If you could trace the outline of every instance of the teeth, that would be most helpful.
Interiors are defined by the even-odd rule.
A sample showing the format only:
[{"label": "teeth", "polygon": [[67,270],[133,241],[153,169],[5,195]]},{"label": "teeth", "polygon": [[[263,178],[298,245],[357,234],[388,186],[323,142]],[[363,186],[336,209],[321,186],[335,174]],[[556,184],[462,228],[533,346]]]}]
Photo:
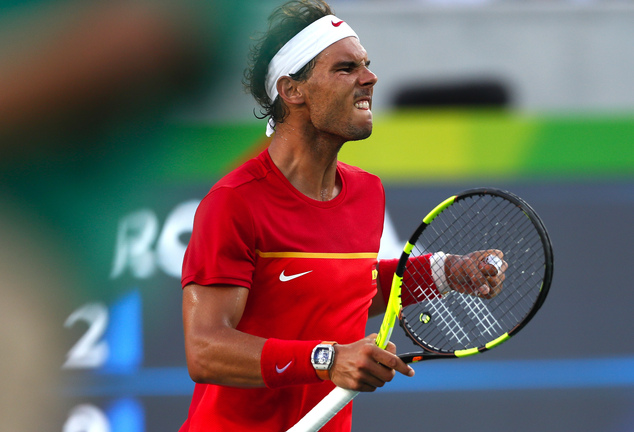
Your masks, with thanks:
[{"label": "teeth", "polygon": [[370,104],[369,101],[365,100],[356,102],[354,106],[359,109],[368,109],[370,108]]}]

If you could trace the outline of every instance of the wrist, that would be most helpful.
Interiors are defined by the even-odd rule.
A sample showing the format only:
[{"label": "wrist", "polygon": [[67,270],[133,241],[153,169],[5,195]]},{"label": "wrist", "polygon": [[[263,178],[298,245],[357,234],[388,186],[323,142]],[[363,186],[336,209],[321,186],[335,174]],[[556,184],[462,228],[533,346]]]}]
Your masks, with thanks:
[{"label": "wrist", "polygon": [[431,274],[437,289],[441,295],[445,295],[451,291],[451,287],[448,280],[448,275],[447,268],[450,267],[450,263],[449,256],[442,252],[436,252],[430,256],[430,264]]},{"label": "wrist", "polygon": [[311,354],[311,363],[318,377],[323,381],[330,380],[330,371],[334,363],[335,357],[335,351],[334,346],[337,342],[327,341],[323,341],[314,347]]},{"label": "wrist", "polygon": [[294,385],[312,384],[321,382],[314,369],[311,362],[311,354],[316,345],[320,344],[319,340],[308,341],[284,340],[271,338],[266,341],[262,351],[260,363],[262,377],[265,385],[269,388],[276,388]]}]

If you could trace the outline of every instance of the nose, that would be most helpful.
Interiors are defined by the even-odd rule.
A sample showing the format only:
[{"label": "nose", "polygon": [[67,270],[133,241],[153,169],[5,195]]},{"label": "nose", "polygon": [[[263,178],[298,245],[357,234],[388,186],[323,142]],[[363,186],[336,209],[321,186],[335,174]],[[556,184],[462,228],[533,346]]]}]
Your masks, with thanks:
[{"label": "nose", "polygon": [[377,83],[378,79],[378,78],[371,70],[366,67],[364,67],[364,69],[360,77],[360,84],[363,86],[372,87]]}]

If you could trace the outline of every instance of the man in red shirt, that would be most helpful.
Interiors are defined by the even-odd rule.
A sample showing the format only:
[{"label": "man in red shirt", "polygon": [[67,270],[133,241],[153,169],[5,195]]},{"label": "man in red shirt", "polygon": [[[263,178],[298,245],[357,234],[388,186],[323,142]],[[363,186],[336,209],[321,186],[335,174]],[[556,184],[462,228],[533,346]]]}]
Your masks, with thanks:
[{"label": "man in red shirt", "polygon": [[[372,391],[390,381],[397,372],[413,377],[414,371],[397,357],[393,343],[384,351],[374,344],[375,335],[364,336],[367,317],[385,311],[384,289],[377,289],[377,259],[385,209],[384,190],[378,177],[338,161],[337,153],[346,141],[366,139],[372,132],[372,97],[377,78],[369,69],[369,59],[355,32],[320,0],[292,1],[272,12],[269,31],[252,52],[251,66],[246,75],[246,84],[268,117],[267,134],[274,134],[268,149],[219,181],[202,201],[196,213],[192,237],[185,256],[182,276],[185,343],[189,372],[196,385],[188,417],[180,431],[283,431],[291,427],[335,386],[361,391]],[[323,431],[349,431],[351,427],[351,404],[324,426]]]}]

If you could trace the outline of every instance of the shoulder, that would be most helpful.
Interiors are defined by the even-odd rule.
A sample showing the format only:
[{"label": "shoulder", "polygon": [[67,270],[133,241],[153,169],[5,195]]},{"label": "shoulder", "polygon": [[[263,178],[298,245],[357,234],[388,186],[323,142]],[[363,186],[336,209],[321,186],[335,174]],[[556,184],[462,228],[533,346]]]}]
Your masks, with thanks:
[{"label": "shoulder", "polygon": [[374,178],[378,180],[380,178],[379,177],[360,168],[346,163],[341,161],[337,162],[339,170],[350,173],[354,175],[367,176]]},{"label": "shoulder", "polygon": [[271,171],[261,156],[249,160],[220,179],[212,188],[210,192],[222,188],[238,189],[253,182],[256,182],[266,177]]},{"label": "shoulder", "polygon": [[256,157],[247,161],[224,176],[215,183],[200,203],[198,209],[198,213],[209,213],[218,208],[231,208],[233,213],[242,214],[249,213],[249,199],[254,193],[257,194],[257,184],[268,175],[270,171],[262,161],[260,157]]},{"label": "shoulder", "polygon": [[367,186],[373,186],[383,188],[382,183],[380,179],[377,175],[370,173],[358,167],[339,161],[338,164],[338,169],[343,176],[348,178],[352,180],[356,183],[360,182]]}]

